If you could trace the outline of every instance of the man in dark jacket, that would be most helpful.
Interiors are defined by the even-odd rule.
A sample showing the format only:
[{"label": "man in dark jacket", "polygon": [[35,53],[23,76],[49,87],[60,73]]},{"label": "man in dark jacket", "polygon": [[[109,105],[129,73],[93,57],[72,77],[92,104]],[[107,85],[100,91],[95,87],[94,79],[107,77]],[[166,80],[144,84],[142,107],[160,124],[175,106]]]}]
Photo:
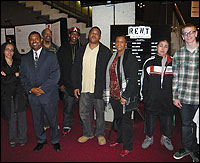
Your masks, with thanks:
[{"label": "man in dark jacket", "polygon": [[[52,42],[52,32],[49,28],[45,28],[42,32],[42,44],[43,48],[52,52],[55,54],[56,54],[59,48],[59,47]],[[44,130],[46,131],[49,127],[49,123],[45,114],[44,115]],[[58,124],[58,128],[60,128],[59,126]]]},{"label": "man in dark jacket", "polygon": [[53,147],[56,152],[60,151],[61,149],[59,142],[59,131],[57,127],[57,113],[58,101],[59,97],[57,84],[59,80],[60,76],[60,70],[56,55],[50,51],[46,50],[42,47],[41,37],[39,33],[35,31],[30,33],[28,38],[31,49],[27,54],[23,56],[20,66],[20,78],[21,82],[25,89],[28,93],[29,102],[31,107],[33,118],[34,129],[37,139],[38,143],[33,150],[36,152],[42,149],[45,144],[47,144],[47,136],[45,131],[44,133],[44,114],[46,115],[50,125],[51,131],[50,140]]},{"label": "man in dark jacket", "polygon": [[64,136],[70,133],[72,127],[73,121],[74,106],[77,101],[79,101],[75,98],[74,93],[74,91],[72,86],[71,75],[71,69],[74,62],[75,56],[76,58],[76,53],[80,46],[81,46],[80,41],[80,29],[76,27],[72,27],[69,31],[69,42],[67,41],[62,45],[58,51],[57,55],[61,71],[61,76],[59,82],[59,88],[60,90],[63,94],[63,101],[64,105],[63,110],[63,126],[62,135]]},{"label": "man in dark jacket", "polygon": [[97,27],[92,27],[88,35],[89,43],[82,47],[77,51],[77,56],[74,64],[72,68],[72,81],[74,88],[74,96],[78,99],[80,94],[79,108],[79,112],[83,125],[83,135],[78,140],[78,142],[83,143],[90,139],[94,137],[92,125],[93,105],[96,112],[96,131],[95,135],[98,139],[99,146],[106,144],[104,129],[105,129],[104,112],[103,90],[105,89],[105,81],[106,67],[109,60],[112,54],[110,50],[99,41],[101,37],[101,30]]},{"label": "man in dark jacket", "polygon": [[167,40],[160,40],[157,46],[157,55],[146,60],[144,64],[141,79],[141,98],[143,98],[145,109],[145,118],[144,131],[146,135],[146,138],[142,144],[142,148],[147,149],[153,142],[153,135],[156,123],[156,120],[159,116],[160,120],[160,131],[162,135],[161,138],[160,143],[165,146],[169,150],[173,150],[173,146],[170,139],[173,133],[173,126],[172,126],[174,110],[175,108],[173,104],[172,97],[172,77],[173,79],[172,70],[172,59],[167,53],[169,46]]}]

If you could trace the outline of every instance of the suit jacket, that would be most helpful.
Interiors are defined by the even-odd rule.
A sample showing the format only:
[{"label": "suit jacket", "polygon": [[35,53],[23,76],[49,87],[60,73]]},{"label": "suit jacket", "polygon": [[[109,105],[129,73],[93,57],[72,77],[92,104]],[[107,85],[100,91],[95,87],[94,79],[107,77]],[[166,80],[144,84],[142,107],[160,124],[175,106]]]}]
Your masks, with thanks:
[{"label": "suit jacket", "polygon": [[57,57],[54,53],[47,50],[43,48],[40,54],[39,59],[37,64],[37,68],[35,68],[33,55],[33,51],[32,50],[22,57],[20,68],[20,79],[22,84],[27,92],[29,92],[32,88],[37,87],[41,87],[41,89],[45,92],[41,96],[37,96],[31,93],[29,93],[29,102],[37,104],[37,103],[46,104],[57,102],[59,98],[58,89],[58,83],[60,76],[60,68],[58,62]]}]

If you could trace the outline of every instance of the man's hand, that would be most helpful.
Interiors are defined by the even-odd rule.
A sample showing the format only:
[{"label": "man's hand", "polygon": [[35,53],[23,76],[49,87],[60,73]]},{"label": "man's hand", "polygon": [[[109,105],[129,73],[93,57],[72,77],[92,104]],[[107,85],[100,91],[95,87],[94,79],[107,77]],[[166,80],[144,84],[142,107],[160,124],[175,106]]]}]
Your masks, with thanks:
[{"label": "man's hand", "polygon": [[78,99],[80,95],[80,93],[79,89],[75,89],[74,92],[74,96]]},{"label": "man's hand", "polygon": [[43,94],[45,92],[39,87],[35,88],[33,88],[29,91],[32,91],[30,92],[36,95],[37,96],[39,96]]},{"label": "man's hand", "polygon": [[182,108],[182,106],[180,102],[180,100],[175,100],[174,99],[173,104],[180,109]]}]

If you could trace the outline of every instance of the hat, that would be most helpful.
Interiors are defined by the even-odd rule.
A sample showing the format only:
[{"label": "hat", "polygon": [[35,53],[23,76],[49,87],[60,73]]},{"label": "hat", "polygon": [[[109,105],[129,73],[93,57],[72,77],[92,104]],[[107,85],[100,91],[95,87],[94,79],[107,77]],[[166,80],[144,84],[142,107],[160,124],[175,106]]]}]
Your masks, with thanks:
[{"label": "hat", "polygon": [[77,27],[71,27],[69,31],[69,33],[73,32],[77,32],[80,36],[80,29]]}]

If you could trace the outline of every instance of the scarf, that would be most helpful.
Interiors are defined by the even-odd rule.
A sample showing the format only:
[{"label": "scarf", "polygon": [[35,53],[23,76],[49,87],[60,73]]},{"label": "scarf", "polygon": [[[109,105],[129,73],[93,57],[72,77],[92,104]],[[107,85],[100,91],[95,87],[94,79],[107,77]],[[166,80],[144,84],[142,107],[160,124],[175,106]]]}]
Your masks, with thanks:
[{"label": "scarf", "polygon": [[[110,77],[109,70],[111,65],[117,54],[117,52],[114,52],[108,63],[106,71],[106,88],[105,88],[103,97],[105,104],[105,111],[109,111],[107,110],[112,109],[112,107],[110,103]],[[123,66],[122,64],[124,56],[124,50],[123,53],[120,58],[120,77],[122,80],[121,79],[122,83],[121,84],[120,97],[125,90],[127,85],[127,81],[125,80],[125,76]],[[118,62],[117,62],[115,70],[115,71],[117,75],[117,69],[118,65],[117,67]],[[123,105],[123,112],[125,112],[125,108]]]}]

